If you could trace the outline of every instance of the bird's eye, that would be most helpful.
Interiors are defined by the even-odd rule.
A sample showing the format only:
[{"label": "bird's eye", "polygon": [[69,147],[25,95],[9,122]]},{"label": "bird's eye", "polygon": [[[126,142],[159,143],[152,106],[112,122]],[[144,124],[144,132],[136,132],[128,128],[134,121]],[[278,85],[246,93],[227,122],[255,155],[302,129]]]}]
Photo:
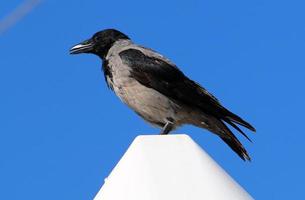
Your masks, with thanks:
[{"label": "bird's eye", "polygon": [[94,40],[96,42],[100,41],[100,37],[95,37]]}]

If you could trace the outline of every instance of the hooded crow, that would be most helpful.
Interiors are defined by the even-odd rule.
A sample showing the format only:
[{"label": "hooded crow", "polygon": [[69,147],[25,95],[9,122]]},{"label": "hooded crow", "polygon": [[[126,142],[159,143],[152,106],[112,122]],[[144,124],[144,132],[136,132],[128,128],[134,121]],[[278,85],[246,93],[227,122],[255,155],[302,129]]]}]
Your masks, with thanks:
[{"label": "hooded crow", "polygon": [[126,104],[145,120],[155,126],[161,128],[161,134],[167,134],[172,130],[184,124],[190,124],[198,127],[207,129],[218,136],[234,151],[244,160],[250,160],[248,153],[240,142],[227,126],[230,125],[243,135],[249,140],[247,136],[237,125],[243,126],[255,132],[254,127],[244,120],[221,105],[217,99],[204,88],[194,81],[190,79],[180,71],[176,65],[160,54],[148,48],[143,47],[133,43],[127,35],[115,29],[107,29],[96,33],[89,39],[81,43],[76,45],[70,49],[70,54],[89,53],[94,54],[101,58],[103,63],[102,68],[107,85]]}]

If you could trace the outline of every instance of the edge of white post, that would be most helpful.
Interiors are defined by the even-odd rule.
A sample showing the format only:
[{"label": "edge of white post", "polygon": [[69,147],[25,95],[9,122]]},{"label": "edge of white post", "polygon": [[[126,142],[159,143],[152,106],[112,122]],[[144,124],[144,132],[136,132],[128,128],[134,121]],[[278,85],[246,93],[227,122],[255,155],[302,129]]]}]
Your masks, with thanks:
[{"label": "edge of white post", "polygon": [[113,170],[96,196],[93,200],[204,200],[249,200],[253,198],[235,181],[197,144],[187,135],[143,135],[136,138],[130,146],[127,151]]}]

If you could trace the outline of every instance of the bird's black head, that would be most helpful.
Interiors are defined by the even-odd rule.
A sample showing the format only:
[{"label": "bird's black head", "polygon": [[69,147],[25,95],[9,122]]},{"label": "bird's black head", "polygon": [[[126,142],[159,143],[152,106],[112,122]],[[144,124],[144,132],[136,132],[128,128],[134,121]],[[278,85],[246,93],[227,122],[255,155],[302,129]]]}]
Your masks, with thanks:
[{"label": "bird's black head", "polygon": [[109,49],[111,48],[114,43],[115,42],[121,39],[128,39],[130,38],[118,30],[112,29],[107,29],[102,31],[101,31],[94,34],[91,38],[80,43],[74,46],[70,49],[70,54],[89,53],[91,53],[97,55],[103,59],[104,59],[107,54]]}]

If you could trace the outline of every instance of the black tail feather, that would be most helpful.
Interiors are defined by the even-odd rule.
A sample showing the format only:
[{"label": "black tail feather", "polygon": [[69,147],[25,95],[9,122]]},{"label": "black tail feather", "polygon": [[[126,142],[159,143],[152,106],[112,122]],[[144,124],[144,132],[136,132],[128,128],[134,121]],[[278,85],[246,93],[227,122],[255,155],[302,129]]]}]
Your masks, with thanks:
[{"label": "black tail feather", "polygon": [[224,119],[224,121],[230,125],[238,131],[246,138],[251,142],[253,141],[239,128],[239,127],[229,120],[228,119]]},{"label": "black tail feather", "polygon": [[233,113],[228,110],[226,110],[228,114],[224,119],[227,123],[227,121],[226,120],[236,123],[245,127],[254,132],[256,132],[256,129],[249,123],[244,120],[240,117]]},{"label": "black tail feather", "polygon": [[227,126],[222,122],[221,122],[223,125],[223,130],[226,134],[226,136],[219,135],[222,140],[235,152],[239,155],[239,157],[245,161],[247,161],[245,160],[251,161],[251,159],[249,155],[246,150],[240,142]]},{"label": "black tail feather", "polygon": [[242,144],[241,146],[237,139],[230,139],[223,137],[220,138],[233,150],[233,151],[237,153],[240,158],[245,161],[248,160],[246,161],[251,161],[251,159],[247,152],[243,147]]}]

